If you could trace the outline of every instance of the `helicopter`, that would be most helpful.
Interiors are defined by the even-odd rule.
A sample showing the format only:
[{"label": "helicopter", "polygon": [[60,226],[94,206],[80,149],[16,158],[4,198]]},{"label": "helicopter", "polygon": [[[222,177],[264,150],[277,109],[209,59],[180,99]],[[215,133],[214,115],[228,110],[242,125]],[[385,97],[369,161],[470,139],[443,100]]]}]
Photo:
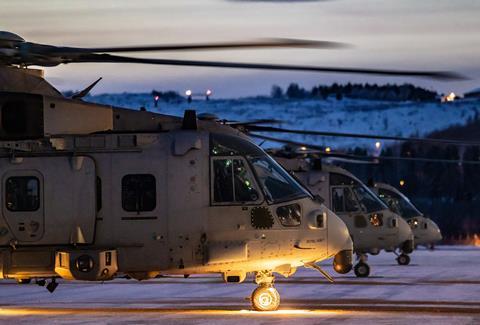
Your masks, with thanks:
[{"label": "helicopter", "polygon": [[[407,221],[413,231],[415,246],[420,245],[433,249],[435,243],[443,239],[440,229],[436,223],[429,218],[424,216],[413,204],[407,197],[396,188],[390,185],[383,183],[375,182],[371,188],[380,198],[384,203],[388,205],[391,210],[399,215]],[[405,260],[403,264],[408,264],[410,260]]]},{"label": "helicopter", "polygon": [[339,43],[285,39],[271,39],[242,42],[208,43],[92,48],[56,46],[28,42],[14,33],[0,31],[0,169],[2,173],[2,214],[0,218],[0,279],[16,279],[18,283],[35,282],[53,292],[58,285],[57,279],[95,281],[104,281],[124,276],[138,280],[145,280],[168,274],[183,275],[213,273],[222,275],[225,283],[241,283],[251,273],[257,286],[251,296],[252,308],[261,311],[277,310],[281,298],[274,285],[275,275],[292,276],[298,267],[313,268],[333,281],[316,263],[332,257],[340,269],[352,268],[352,242],[344,222],[328,210],[264,151],[239,130],[211,121],[200,121],[193,110],[186,110],[183,118],[150,112],[89,103],[82,100],[100,80],[67,98],[45,79],[41,68],[74,63],[128,63],[246,69],[351,73],[448,79],[459,77],[449,72],[404,71],[249,63],[141,58],[109,54],[119,52],[178,51],[271,48],[337,48]]},{"label": "helicopter", "polygon": [[[277,153],[274,157],[277,161],[288,170],[293,172],[296,178],[311,191],[324,199],[326,206],[341,218],[346,224],[353,241],[354,251],[357,256],[358,263],[353,267],[356,277],[368,277],[370,273],[367,254],[377,255],[382,249],[388,252],[394,252],[399,248],[401,256],[409,254],[413,251],[414,241],[413,233],[406,221],[388,209],[388,207],[357,178],[346,170],[336,166],[322,163],[320,159],[315,159],[309,163],[303,158],[289,158],[283,157]],[[340,273],[349,273],[342,270],[334,266],[334,270]]]},{"label": "helicopter", "polygon": [[[322,164],[322,159],[326,161],[336,161],[349,164],[378,164],[384,161],[413,161],[433,163],[470,164],[478,165],[478,161],[468,160],[455,160],[420,157],[390,156],[367,156],[335,151],[330,148],[261,134],[256,132],[280,133],[323,136],[332,137],[346,137],[353,138],[398,141],[426,144],[454,145],[463,147],[468,146],[479,146],[478,141],[471,141],[435,138],[408,138],[397,136],[389,136],[374,134],[360,134],[324,131],[297,130],[258,125],[246,125],[241,128],[251,137],[261,139],[263,143],[267,141],[286,144],[283,149],[270,151],[283,166],[290,170],[294,170],[296,175],[301,171],[300,181],[314,192],[327,197],[331,193],[322,194],[321,189],[311,189],[310,178],[304,181],[305,175],[316,174],[311,170],[336,169],[332,172],[345,173],[347,177],[355,177],[343,169],[338,167]],[[386,204],[391,211],[404,218],[412,229],[414,240],[406,242],[399,247],[400,255],[393,251],[397,256],[396,260],[399,265],[407,265],[411,262],[409,255],[417,245],[429,245],[442,239],[441,233],[437,225],[430,219],[424,217],[411,203],[405,196],[393,187],[386,184],[377,183],[373,188],[369,181],[369,186],[376,196],[381,192],[380,199]],[[325,177],[318,177],[312,175],[313,183],[325,181]],[[355,184],[360,181],[354,179],[346,180],[341,185]],[[402,211],[396,207],[398,206],[409,211]],[[378,250],[374,250],[369,253],[377,254]],[[401,219],[400,223],[405,227],[405,222]],[[341,215],[334,207],[331,209]],[[357,195],[349,194],[355,199]],[[351,189],[348,193],[354,193]],[[345,208],[345,202],[341,205]],[[360,271],[364,270],[363,266]]]}]

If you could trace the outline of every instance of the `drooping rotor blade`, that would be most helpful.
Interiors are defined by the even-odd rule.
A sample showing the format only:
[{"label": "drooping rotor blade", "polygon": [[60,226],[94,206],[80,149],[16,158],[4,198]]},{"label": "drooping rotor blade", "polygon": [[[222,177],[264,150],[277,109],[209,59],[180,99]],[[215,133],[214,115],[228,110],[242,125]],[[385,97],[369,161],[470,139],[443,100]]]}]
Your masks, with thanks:
[{"label": "drooping rotor blade", "polygon": [[472,141],[466,141],[450,139],[421,138],[413,138],[393,136],[378,135],[360,134],[351,133],[331,132],[324,131],[302,130],[296,130],[286,129],[275,127],[255,125],[248,125],[244,127],[249,131],[265,132],[278,133],[285,133],[307,135],[335,137],[357,138],[368,139],[382,140],[401,141],[406,141],[424,143],[435,143],[444,144],[457,145],[480,146],[480,142]]},{"label": "drooping rotor blade", "polygon": [[114,47],[84,48],[70,47],[58,47],[52,50],[51,54],[71,54],[94,53],[107,53],[130,52],[157,51],[185,51],[208,50],[222,50],[245,49],[272,48],[303,48],[326,49],[337,49],[349,47],[346,43],[326,41],[280,38],[267,38],[262,39],[247,41],[219,42],[211,43],[171,44],[157,45]]},{"label": "drooping rotor blade", "polygon": [[408,161],[423,162],[440,163],[463,164],[476,165],[480,165],[480,161],[470,160],[446,159],[419,157],[388,156],[364,156],[347,153],[332,151],[327,152],[324,147],[312,144],[308,144],[300,142],[272,137],[251,133],[246,133],[251,137],[274,142],[296,146],[302,146],[311,149],[315,149],[321,151],[320,156],[325,157],[334,157],[367,161],[373,162],[378,161],[385,161],[389,160],[400,161]]},{"label": "drooping rotor blade", "polygon": [[384,76],[421,77],[440,80],[463,80],[467,78],[455,73],[446,71],[426,71],[352,68],[348,67],[330,67],[272,64],[211,61],[179,60],[139,58],[111,55],[104,52],[124,52],[190,50],[225,49],[257,48],[266,47],[299,47],[322,48],[334,48],[345,47],[345,44],[326,41],[317,41],[290,39],[269,39],[253,41],[218,43],[143,46],[87,48],[63,47],[27,42],[16,34],[0,31],[0,64],[7,65],[16,65],[27,66],[31,65],[44,66],[55,66],[60,64],[88,62],[95,63],[136,63],[181,66],[271,70],[337,73],[362,74]]},{"label": "drooping rotor blade", "polygon": [[386,76],[420,77],[446,81],[457,80],[464,80],[464,77],[453,72],[441,71],[412,71],[390,70],[363,69],[359,68],[343,68],[312,66],[290,65],[274,64],[248,63],[213,61],[180,60],[170,59],[160,59],[140,58],[110,55],[108,54],[91,54],[89,55],[80,55],[76,57],[63,59],[61,63],[79,63],[83,62],[98,63],[134,63],[162,65],[183,66],[229,68],[247,69],[268,70],[298,71],[313,72],[347,73]]}]

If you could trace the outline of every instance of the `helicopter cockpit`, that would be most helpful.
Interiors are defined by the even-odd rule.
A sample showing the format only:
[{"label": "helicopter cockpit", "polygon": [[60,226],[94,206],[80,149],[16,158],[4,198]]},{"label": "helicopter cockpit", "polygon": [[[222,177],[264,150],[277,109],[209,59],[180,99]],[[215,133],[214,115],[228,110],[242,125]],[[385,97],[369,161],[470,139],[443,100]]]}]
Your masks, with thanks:
[{"label": "helicopter cockpit", "polygon": [[379,188],[378,193],[379,197],[390,207],[390,209],[405,219],[408,219],[424,215],[411,203],[409,199],[402,194],[383,188]]},{"label": "helicopter cockpit", "polygon": [[212,158],[213,188],[213,204],[232,204],[248,202],[259,203],[265,200],[270,204],[276,204],[286,201],[310,197],[309,193],[269,156],[261,149],[248,141],[241,138],[224,134],[211,133],[210,153]]},{"label": "helicopter cockpit", "polygon": [[387,184],[379,183],[375,183],[373,188],[378,194],[381,200],[385,202],[391,210],[399,215],[407,221],[415,237],[415,245],[424,245],[432,247],[434,243],[442,239],[441,231],[437,224],[429,218],[425,217],[413,204],[406,196],[395,188]]},{"label": "helicopter cockpit", "polygon": [[[337,173],[330,173],[330,183],[332,194],[332,203],[333,211],[338,213],[347,212],[359,212],[372,213],[388,209],[388,207],[380,200],[376,197],[374,193],[363,184],[348,176]],[[383,225],[383,216],[379,214],[372,214],[370,218],[371,225],[379,227]]]}]

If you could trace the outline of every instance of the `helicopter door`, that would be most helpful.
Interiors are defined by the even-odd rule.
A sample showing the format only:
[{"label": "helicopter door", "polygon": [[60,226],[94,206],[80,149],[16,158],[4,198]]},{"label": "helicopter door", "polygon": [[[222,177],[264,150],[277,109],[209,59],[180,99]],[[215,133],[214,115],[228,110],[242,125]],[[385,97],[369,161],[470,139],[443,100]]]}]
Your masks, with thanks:
[{"label": "helicopter door", "polygon": [[3,190],[5,201],[3,214],[12,233],[17,241],[28,242],[36,241],[42,237],[44,232],[43,177],[39,172],[32,170],[21,171],[8,173],[4,176]]},{"label": "helicopter door", "polygon": [[27,157],[19,159],[13,162],[9,159],[0,159],[0,170],[7,170],[2,176],[2,187],[3,197],[2,212],[15,241],[20,243],[50,244],[87,244],[93,242],[96,216],[96,177],[94,161],[90,157],[77,156],[75,157]]}]

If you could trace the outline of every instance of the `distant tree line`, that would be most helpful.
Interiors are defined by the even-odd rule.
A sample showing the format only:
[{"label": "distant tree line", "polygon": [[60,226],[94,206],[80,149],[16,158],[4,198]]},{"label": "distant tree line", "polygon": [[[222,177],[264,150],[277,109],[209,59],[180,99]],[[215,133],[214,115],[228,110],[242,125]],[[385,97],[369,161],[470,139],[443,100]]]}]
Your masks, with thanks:
[{"label": "distant tree line", "polygon": [[409,84],[398,85],[394,84],[379,85],[375,84],[354,84],[348,83],[344,85],[334,83],[330,86],[324,85],[315,86],[310,90],[301,87],[296,83],[291,83],[284,91],[279,85],[273,85],[271,91],[271,97],[278,99],[282,98],[293,99],[325,99],[332,97],[340,100],[344,98],[375,100],[398,101],[433,101],[439,96],[437,92],[429,90]]}]

